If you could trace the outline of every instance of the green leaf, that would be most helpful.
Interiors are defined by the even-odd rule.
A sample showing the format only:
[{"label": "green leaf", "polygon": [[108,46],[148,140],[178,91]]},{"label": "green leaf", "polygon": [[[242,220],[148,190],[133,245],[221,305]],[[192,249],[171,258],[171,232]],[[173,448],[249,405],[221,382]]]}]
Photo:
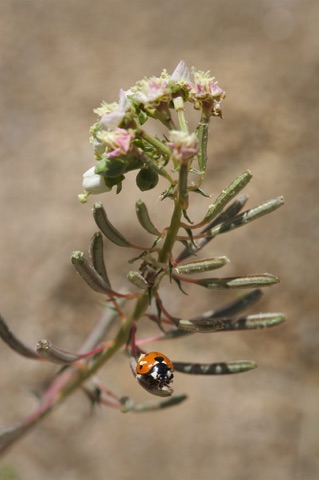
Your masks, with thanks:
[{"label": "green leaf", "polygon": [[147,113],[140,109],[138,113],[138,117],[140,125],[141,125],[145,124],[148,119],[148,117]]},{"label": "green leaf", "polygon": [[111,286],[104,262],[103,241],[101,232],[96,232],[92,237],[89,249],[90,254],[92,262],[94,268],[103,279],[111,289]]},{"label": "green leaf", "polygon": [[66,365],[74,362],[80,359],[82,357],[75,353],[65,351],[54,345],[48,340],[39,340],[36,345],[36,350],[39,355],[53,363],[62,364]]},{"label": "green leaf", "polygon": [[274,211],[280,207],[284,204],[284,198],[282,196],[272,199],[258,206],[246,211],[234,218],[210,229],[207,233],[210,235],[215,236],[233,230],[249,223],[261,217]]},{"label": "green leaf", "polygon": [[158,236],[162,235],[161,234],[154,225],[151,220],[146,206],[144,202],[141,199],[136,202],[135,207],[138,220],[142,227],[149,233]]},{"label": "green leaf", "polygon": [[181,264],[179,264],[175,269],[176,273],[183,275],[188,275],[192,274],[201,273],[217,269],[219,269],[231,261],[225,256],[221,256],[219,257],[207,258],[193,261]]},{"label": "green leaf", "polygon": [[279,282],[279,278],[271,274],[252,275],[236,277],[214,278],[201,279],[193,280],[193,283],[211,289],[218,289],[241,288],[254,288],[261,287],[270,286]]},{"label": "green leaf", "polygon": [[129,411],[138,412],[145,412],[154,411],[166,408],[177,405],[187,399],[187,396],[183,394],[179,395],[172,396],[167,399],[154,403],[135,403],[129,399],[123,399],[123,408],[120,410],[124,413],[131,412]]},{"label": "green leaf", "polygon": [[111,223],[108,218],[104,209],[101,203],[95,203],[93,209],[93,216],[95,221],[97,225],[101,231],[110,241],[119,246],[124,247],[131,247],[132,245]]},{"label": "green leaf", "polygon": [[135,271],[129,271],[127,275],[128,280],[137,287],[144,290],[147,288],[148,288],[148,283],[140,273]]},{"label": "green leaf", "polygon": [[27,346],[18,339],[11,331],[2,316],[0,314],[0,337],[12,350],[21,355],[25,357],[30,359],[34,359],[38,360],[39,358],[38,354],[32,349]]},{"label": "green leaf", "polygon": [[113,294],[113,293],[109,286],[98,273],[85,257],[83,252],[79,251],[74,251],[71,257],[72,263],[78,273],[89,286],[95,291],[100,293],[109,294]]},{"label": "green leaf", "polygon": [[212,205],[210,205],[207,213],[201,223],[201,225],[208,223],[220,213],[226,205],[228,203],[248,184],[252,177],[252,173],[249,169],[237,178],[226,188],[225,188]]},{"label": "green leaf", "polygon": [[265,313],[253,314],[240,317],[236,319],[232,318],[220,318],[224,326],[222,331],[254,330],[258,329],[271,328],[275,326],[279,325],[285,321],[285,315],[281,313],[275,312],[277,313]]},{"label": "green leaf", "polygon": [[[200,233],[207,233],[215,226],[232,219],[243,207],[247,201],[248,197],[245,195],[241,195],[235,200],[224,210],[217,217],[204,228]],[[178,256],[176,260],[178,262],[180,262],[193,255],[194,255],[209,243],[214,237],[213,235],[198,239],[196,247],[190,243],[186,243],[185,248]],[[181,243],[185,244],[184,242]]]},{"label": "green leaf", "polygon": [[242,293],[236,299],[221,306],[215,309],[208,311],[203,314],[206,318],[224,318],[227,316],[234,315],[250,307],[260,300],[263,294],[261,289],[255,289],[248,292]]},{"label": "green leaf", "polygon": [[174,318],[174,322],[179,330],[180,330],[192,333],[210,333],[219,331],[224,329],[224,325],[221,319],[210,318],[201,317],[193,319]]},{"label": "green leaf", "polygon": [[240,373],[248,371],[256,368],[257,366],[254,361],[244,360],[240,360],[242,361],[227,362],[211,363],[213,364],[197,363],[174,362],[174,367],[176,371],[187,374],[202,375],[219,375]]},{"label": "green leaf", "polygon": [[228,317],[216,317],[213,311],[210,316],[210,312],[206,312],[195,318],[188,319],[178,318],[174,318],[173,320],[178,329],[184,331],[192,333],[208,333],[221,332],[245,330],[253,330],[265,328],[270,328],[279,325],[285,321],[285,316],[280,313],[262,313],[243,316],[236,318]]}]

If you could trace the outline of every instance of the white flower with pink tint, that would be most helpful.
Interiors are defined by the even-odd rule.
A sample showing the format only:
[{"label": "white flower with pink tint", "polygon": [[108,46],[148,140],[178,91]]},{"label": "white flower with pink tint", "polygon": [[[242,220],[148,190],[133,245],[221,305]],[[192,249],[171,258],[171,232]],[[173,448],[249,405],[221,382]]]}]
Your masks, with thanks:
[{"label": "white flower with pink tint", "polygon": [[130,101],[127,95],[130,94],[130,91],[125,92],[121,88],[120,93],[119,103],[115,102],[111,104],[103,104],[100,108],[95,110],[101,117],[101,123],[107,130],[111,130],[119,126],[127,116],[131,117],[136,113],[132,111],[132,106]]},{"label": "white flower with pink tint", "polygon": [[93,166],[83,174],[83,180],[82,185],[85,191],[91,194],[98,194],[106,192],[109,192],[111,189],[105,184],[104,177],[95,173],[95,167]]},{"label": "white flower with pink tint", "polygon": [[98,134],[98,138],[99,142],[103,145],[108,158],[109,158],[127,155],[130,150],[133,146],[134,134],[132,131],[119,128],[116,128],[112,131],[102,131]]}]

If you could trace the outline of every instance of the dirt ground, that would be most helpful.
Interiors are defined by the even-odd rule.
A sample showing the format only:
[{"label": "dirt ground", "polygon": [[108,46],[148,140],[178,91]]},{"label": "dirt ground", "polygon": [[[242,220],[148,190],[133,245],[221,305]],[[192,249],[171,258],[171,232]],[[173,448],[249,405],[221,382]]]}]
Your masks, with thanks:
[{"label": "dirt ground", "polygon": [[[206,190],[215,195],[248,167],[255,175],[246,189],[250,196],[249,207],[281,194],[286,198],[286,205],[270,216],[213,242],[205,254],[229,256],[232,261],[224,275],[269,272],[281,276],[281,283],[267,291],[255,311],[282,311],[288,315],[288,323],[268,331],[193,336],[165,345],[165,353],[174,360],[208,361],[251,359],[258,361],[258,370],[237,376],[203,378],[175,374],[174,391],[190,396],[182,406],[148,414],[124,414],[102,407],[92,411],[86,398],[78,392],[10,450],[1,462],[0,479],[23,480],[127,479],[144,478],[152,479],[277,480],[314,480],[319,478],[319,328],[318,315],[319,165],[318,158],[319,6],[316,0],[243,0],[236,2],[221,0],[141,0],[116,2],[111,0],[0,0],[0,112],[1,118],[0,139],[0,311],[15,333],[31,345],[44,337],[65,348],[75,351],[101,313],[101,297],[89,291],[72,269],[69,256],[74,249],[86,250],[95,227],[91,215],[92,200],[85,207],[78,202],[82,173],[94,163],[87,131],[96,118],[92,111],[103,100],[116,101],[120,87],[127,88],[145,75],[158,75],[165,66],[171,73],[180,59],[203,70],[211,70],[227,93],[223,121],[214,121],[209,153],[210,161]],[[49,365],[39,365],[18,356],[0,344],[0,423],[2,427],[22,419],[36,407],[33,391],[40,391],[56,370]],[[141,196],[132,182],[122,195],[100,197],[119,229],[136,240],[143,238],[133,213],[135,200]],[[233,298],[231,294],[194,292],[187,297],[167,288],[167,296],[176,315],[197,314]],[[120,355],[100,374],[107,385],[116,392],[144,402],[148,394],[140,390],[129,372],[126,358]],[[106,252],[108,270],[116,286],[123,285],[128,265],[123,263],[123,251],[107,243]],[[153,217],[164,224],[160,203],[150,194],[145,196]],[[201,217],[209,202],[197,197],[193,215]]]}]

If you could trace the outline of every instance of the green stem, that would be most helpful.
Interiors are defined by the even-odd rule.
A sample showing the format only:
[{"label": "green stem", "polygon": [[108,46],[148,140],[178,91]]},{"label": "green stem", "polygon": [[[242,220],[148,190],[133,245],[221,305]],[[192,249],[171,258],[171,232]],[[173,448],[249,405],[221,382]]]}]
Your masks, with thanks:
[{"label": "green stem", "polygon": [[189,166],[187,161],[184,162],[186,163],[183,162],[180,167],[179,178],[179,193],[180,203],[182,210],[187,210],[189,204],[188,183],[188,178]]},{"label": "green stem", "polygon": [[127,343],[130,335],[132,324],[143,316],[149,305],[149,298],[148,293],[146,290],[142,296],[138,299],[132,312],[129,316],[123,319],[120,330],[115,338],[108,348],[100,354],[92,366],[82,371],[79,370],[78,375],[63,388],[60,393],[62,398],[67,396],[75,390],[84,382],[98,371],[103,365],[107,361],[124,345]]},{"label": "green stem", "polygon": [[203,178],[206,168],[207,162],[207,155],[208,135],[208,131],[210,120],[210,113],[203,108],[200,121],[197,128],[197,134],[199,141],[199,157],[198,164],[199,162],[199,167],[202,173]]},{"label": "green stem", "polygon": [[185,110],[184,101],[182,97],[175,97],[177,98],[173,99],[174,106],[178,116],[179,126],[180,124],[180,130],[186,133],[189,133],[188,125],[185,116]]},{"label": "green stem", "polygon": [[170,184],[174,186],[176,183],[176,182],[169,174],[164,167],[160,166],[151,158],[144,154],[142,158],[143,158],[144,163],[148,165],[161,176],[167,179],[170,183]]},{"label": "green stem", "polygon": [[180,202],[180,198],[175,198],[175,204],[173,213],[170,226],[163,246],[161,251],[159,254],[159,262],[166,263],[170,256],[171,251],[175,242],[180,226],[180,222],[182,213],[182,207]]},{"label": "green stem", "polygon": [[139,133],[143,139],[155,147],[166,157],[170,157],[171,153],[171,150],[160,140],[153,136],[148,134],[147,132],[140,128]]},{"label": "green stem", "polygon": [[84,362],[78,366],[69,367],[58,375],[44,393],[42,398],[42,402],[36,410],[19,424],[15,425],[14,433],[5,438],[0,446],[0,454],[2,453],[31,429],[42,419],[74,392],[89,378],[127,342],[130,335],[132,323],[143,315],[147,308],[149,301],[148,294],[146,291],[138,300],[131,315],[123,320],[119,331],[116,337],[110,345],[97,359],[91,367],[86,369]]}]

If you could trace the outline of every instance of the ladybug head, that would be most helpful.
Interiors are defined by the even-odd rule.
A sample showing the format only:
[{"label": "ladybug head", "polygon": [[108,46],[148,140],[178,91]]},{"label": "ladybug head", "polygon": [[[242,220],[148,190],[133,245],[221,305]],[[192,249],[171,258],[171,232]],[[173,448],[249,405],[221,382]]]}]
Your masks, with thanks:
[{"label": "ladybug head", "polygon": [[167,383],[167,384],[171,382],[173,378],[173,374],[171,368],[165,363],[161,362],[154,365],[149,372],[149,375],[156,381],[158,381],[162,383]]}]

